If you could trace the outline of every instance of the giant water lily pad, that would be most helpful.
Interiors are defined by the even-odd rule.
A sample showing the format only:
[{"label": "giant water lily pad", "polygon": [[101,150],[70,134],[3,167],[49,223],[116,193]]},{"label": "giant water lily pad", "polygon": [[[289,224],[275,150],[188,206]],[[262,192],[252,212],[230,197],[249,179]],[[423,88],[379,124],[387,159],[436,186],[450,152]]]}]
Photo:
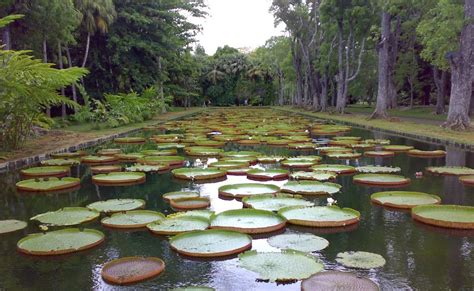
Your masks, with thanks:
[{"label": "giant water lily pad", "polygon": [[246,207],[250,207],[256,209],[266,210],[271,211],[277,211],[285,207],[294,206],[314,206],[313,202],[305,200],[302,196],[297,195],[285,194],[278,194],[274,195],[270,194],[264,194],[262,195],[257,195],[243,198],[242,202]]},{"label": "giant water lily pad", "polygon": [[364,166],[356,167],[357,172],[362,173],[367,173],[382,174],[386,174],[397,173],[401,171],[401,169],[400,167],[380,166],[370,165],[366,165],[368,166]]},{"label": "giant water lily pad", "polygon": [[192,210],[197,209],[204,209],[209,207],[210,206],[210,202],[209,198],[205,197],[190,197],[192,198],[186,197],[188,198],[184,198],[174,199],[170,200],[170,206],[174,209],[180,211]]},{"label": "giant water lily pad", "polygon": [[224,152],[220,155],[223,157],[242,158],[252,157],[257,157],[261,155],[261,153],[253,151],[232,151],[228,152]]},{"label": "giant water lily pad", "polygon": [[80,185],[80,179],[76,178],[69,177],[65,177],[61,179],[54,177],[48,178],[42,178],[23,180],[17,183],[16,184],[17,189],[21,191],[36,192],[49,192],[67,189],[74,189]]},{"label": "giant water lily pad", "polygon": [[99,185],[115,185],[113,186],[125,185],[136,184],[145,182],[146,177],[145,173],[137,172],[110,172],[112,173],[94,175],[92,178],[92,182]]},{"label": "giant water lily pad", "polygon": [[102,164],[106,164],[116,162],[118,161],[118,158],[115,156],[95,156],[89,155],[91,156],[85,156],[81,158],[81,162],[85,164],[95,165]]},{"label": "giant water lily pad", "polygon": [[428,167],[427,166],[426,171],[433,174],[444,175],[462,176],[467,175],[474,175],[474,168],[462,167],[440,166],[442,167]]},{"label": "giant water lily pad", "polygon": [[114,172],[118,172],[122,171],[122,166],[120,165],[99,165],[90,167],[91,174],[104,174]]},{"label": "giant water lily pad", "polygon": [[209,164],[209,167],[216,168],[220,170],[237,169],[241,168],[245,168],[249,166],[250,165],[246,162],[235,162],[223,161],[220,161],[216,162]]},{"label": "giant water lily pad", "polygon": [[21,170],[20,172],[23,176],[28,177],[61,177],[68,176],[70,173],[70,168],[67,166],[44,166],[40,167],[34,167],[26,169]]},{"label": "giant water lily pad", "polygon": [[325,182],[326,183],[315,181],[290,181],[283,185],[280,191],[284,192],[303,195],[331,195],[339,192],[342,187],[341,185],[335,183]]},{"label": "giant water lily pad", "polygon": [[407,209],[412,208],[419,205],[436,204],[441,203],[441,198],[438,196],[425,193],[421,192],[401,191],[386,191],[382,192],[378,192],[371,195],[371,201],[377,204],[397,208]]},{"label": "giant water lily pad", "polygon": [[466,229],[474,229],[474,206],[448,205],[422,205],[412,208],[412,217],[416,220],[427,224],[449,228]]},{"label": "giant water lily pad", "polygon": [[64,207],[64,208],[54,211],[43,213],[35,216],[30,219],[32,220],[36,220],[43,224],[57,226],[71,226],[76,225],[87,222],[97,219],[101,214],[97,211],[93,210],[83,207]]},{"label": "giant water lily pad", "polygon": [[237,209],[235,210],[228,210],[212,216],[210,226],[214,229],[218,229],[233,230],[245,233],[265,233],[275,231],[285,227],[286,222],[283,217],[270,211],[253,209]]},{"label": "giant water lily pad", "polygon": [[356,172],[356,171],[355,167],[350,166],[346,165],[334,164],[323,164],[319,165],[316,165],[311,168],[314,171],[323,171],[334,172],[338,174],[350,174]]},{"label": "giant water lily pad", "polygon": [[[166,143],[162,142],[164,143],[159,143],[156,147],[160,150],[174,150],[178,149],[185,148],[185,145],[176,143]],[[156,138],[155,141],[156,143]]]},{"label": "giant water lily pad", "polygon": [[293,159],[291,160],[285,159],[287,160],[282,161],[281,164],[282,166],[290,168],[308,168],[317,164],[318,163],[317,161],[305,160],[304,159],[298,160]]},{"label": "giant water lily pad", "polygon": [[352,268],[365,269],[369,269],[383,267],[386,263],[386,261],[381,255],[373,253],[361,251],[355,252],[342,252],[337,254],[336,261],[346,267]]},{"label": "giant water lily pad", "polygon": [[287,179],[289,175],[289,171],[281,169],[267,169],[263,170],[259,169],[254,169],[247,172],[247,176],[249,179],[258,180],[280,180]]},{"label": "giant water lily pad", "polygon": [[213,168],[179,168],[181,169],[176,169],[172,170],[172,172],[173,176],[180,179],[191,180],[203,180],[221,178],[226,176],[226,172],[225,171]]},{"label": "giant water lily pad", "polygon": [[369,157],[375,157],[386,158],[393,157],[395,156],[395,152],[391,151],[366,151],[364,154],[364,156]]},{"label": "giant water lily pad", "polygon": [[304,253],[292,250],[286,250],[279,253],[274,252],[268,253],[259,253],[255,251],[248,251],[240,255],[239,256],[239,265],[244,268],[259,274],[259,279],[273,281],[290,281],[304,279],[314,274],[323,270],[324,266],[314,257]]},{"label": "giant water lily pad", "polygon": [[339,227],[358,223],[360,219],[360,213],[354,209],[348,208],[340,208],[336,206],[321,206],[307,207],[296,206],[292,207],[288,207],[281,209],[278,213],[287,219],[289,223],[299,225],[317,227]]},{"label": "giant water lily pad", "polygon": [[281,249],[291,249],[303,252],[315,252],[324,249],[329,245],[329,241],[324,238],[311,234],[303,234],[294,233],[290,234],[283,234],[271,237],[268,239],[268,243],[272,246]]},{"label": "giant water lily pad", "polygon": [[177,154],[177,150],[175,149],[169,149],[165,150],[144,150],[140,152],[146,156],[173,156]]},{"label": "giant water lily pad", "polygon": [[176,191],[172,192],[169,192],[162,195],[164,196],[162,196],[164,200],[169,201],[174,199],[189,198],[195,198],[200,197],[200,194],[198,192],[192,191]]},{"label": "giant water lily pad", "polygon": [[184,216],[201,217],[206,219],[209,220],[210,218],[214,213],[215,212],[207,209],[205,210],[193,210],[181,212],[174,213],[167,216],[167,218],[183,217]]},{"label": "giant water lily pad", "polygon": [[164,164],[171,165],[183,165],[185,161],[185,158],[180,156],[146,156],[142,158],[137,160],[137,162],[141,164],[152,165],[160,165]]},{"label": "giant water lily pad", "polygon": [[164,235],[171,235],[197,230],[206,230],[209,226],[209,220],[203,217],[197,216],[178,216],[174,217],[168,218],[151,223],[147,225],[147,228],[154,233]]},{"label": "giant water lily pad", "polygon": [[101,223],[105,226],[113,228],[121,228],[125,229],[136,228],[140,228],[144,227],[150,223],[162,220],[166,217],[162,213],[154,211],[146,210],[133,210],[120,213],[114,213],[111,217],[107,217],[101,220]]},{"label": "giant water lily pad", "polygon": [[462,176],[458,179],[466,186],[474,186],[474,175],[471,175],[467,176]]},{"label": "giant water lily pad", "polygon": [[122,150],[118,148],[109,148],[107,149],[102,149],[98,151],[97,150],[97,155],[102,156],[114,156],[118,154],[122,153]]},{"label": "giant water lily pad", "polygon": [[106,263],[102,269],[101,274],[102,278],[109,283],[121,285],[130,284],[146,280],[158,276],[165,268],[165,263],[161,259],[153,257],[124,257],[122,258],[116,259]]},{"label": "giant water lily pad", "polygon": [[121,161],[128,162],[135,161],[139,159],[144,157],[145,155],[142,153],[120,153],[122,154],[117,154],[115,157],[119,159]]},{"label": "giant water lily pad", "polygon": [[127,211],[134,210],[145,207],[145,201],[141,199],[110,199],[105,201],[98,201],[87,205],[87,208],[100,212],[111,213]]},{"label": "giant water lily pad", "polygon": [[304,180],[323,181],[334,180],[337,176],[338,175],[334,172],[318,171],[311,172],[303,171],[297,171],[299,172],[294,172],[290,174],[290,178],[292,179],[299,180]]},{"label": "giant water lily pad", "polygon": [[403,176],[398,175],[386,174],[360,174],[353,177],[353,181],[356,183],[373,186],[404,186],[410,184],[410,179]]},{"label": "giant water lily pad", "polygon": [[194,231],[180,234],[170,239],[170,244],[171,248],[182,254],[197,257],[216,257],[232,255],[239,253],[251,248],[252,242],[252,238],[245,234],[239,232],[223,230],[202,230],[200,231]]},{"label": "giant water lily pad", "polygon": [[355,291],[376,291],[380,290],[377,284],[371,280],[349,272],[333,271],[326,271],[315,274],[308,278],[302,281],[301,286],[302,291],[324,290]]},{"label": "giant water lily pad", "polygon": [[80,164],[80,161],[76,159],[48,159],[50,160],[45,160],[41,161],[41,165],[46,166],[69,166],[76,165]]},{"label": "giant water lily pad", "polygon": [[27,223],[23,221],[13,219],[10,219],[6,220],[0,220],[0,234],[3,234],[17,231],[23,229],[27,227]]},{"label": "giant water lily pad", "polygon": [[149,165],[135,164],[135,165],[127,167],[124,169],[128,172],[143,172],[148,173],[155,172],[159,172],[168,170],[170,167],[170,166],[166,164],[158,165],[160,164],[153,165]]},{"label": "giant water lily pad", "polygon": [[363,155],[360,153],[354,152],[336,152],[334,153],[329,153],[326,155],[330,158],[339,159],[358,159]]},{"label": "giant water lily pad", "polygon": [[43,233],[39,233],[31,234],[21,239],[17,244],[17,248],[21,252],[32,255],[56,255],[70,253],[79,251],[91,248],[103,242],[104,240],[104,234],[99,231],[91,229],[86,229],[82,230],[75,228],[69,228]]},{"label": "giant water lily pad", "polygon": [[285,157],[281,156],[260,156],[256,158],[259,163],[276,163],[281,161],[285,159]]},{"label": "giant water lily pad", "polygon": [[187,147],[185,150],[187,155],[191,156],[202,157],[200,156],[207,157],[215,157],[220,155],[223,151],[222,149],[211,147],[196,146],[194,147]]},{"label": "giant water lily pad", "polygon": [[427,158],[440,158],[446,156],[446,152],[442,150],[438,150],[426,151],[416,149],[412,149],[407,152],[408,155],[412,157]]},{"label": "giant water lily pad", "polygon": [[383,146],[383,150],[387,151],[400,152],[409,152],[407,151],[411,150],[415,148],[413,146],[401,145],[385,145],[387,146]]},{"label": "giant water lily pad", "polygon": [[277,193],[280,189],[278,186],[274,185],[267,184],[249,183],[243,183],[241,184],[235,184],[227,185],[219,187],[219,195],[226,196],[224,197],[239,198],[249,196],[265,194],[273,194]]}]

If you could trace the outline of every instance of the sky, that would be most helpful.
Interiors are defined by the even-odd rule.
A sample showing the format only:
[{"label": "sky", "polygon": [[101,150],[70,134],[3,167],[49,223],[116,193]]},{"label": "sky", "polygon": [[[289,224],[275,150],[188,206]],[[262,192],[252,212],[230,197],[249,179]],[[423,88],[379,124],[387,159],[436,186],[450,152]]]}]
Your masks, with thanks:
[{"label": "sky", "polygon": [[207,12],[209,14],[206,19],[193,20],[194,23],[202,24],[203,31],[198,34],[197,39],[204,48],[207,54],[212,55],[216,50],[220,46],[228,45],[237,48],[247,48],[254,49],[264,44],[272,36],[283,34],[284,26],[280,25],[275,29],[273,15],[268,11],[271,5],[272,0],[205,0],[208,7]]}]

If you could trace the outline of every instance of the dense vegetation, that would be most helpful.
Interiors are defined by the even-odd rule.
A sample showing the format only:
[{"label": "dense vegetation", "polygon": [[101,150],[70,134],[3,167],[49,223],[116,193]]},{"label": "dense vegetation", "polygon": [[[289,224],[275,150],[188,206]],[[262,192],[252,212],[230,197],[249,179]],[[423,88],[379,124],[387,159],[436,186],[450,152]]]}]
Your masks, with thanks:
[{"label": "dense vegetation", "polygon": [[[277,22],[286,24],[287,35],[270,38],[265,45],[250,52],[226,46],[221,47],[211,56],[193,39],[200,29],[189,17],[206,17],[204,0],[120,0],[0,0],[0,17],[11,15],[1,27],[3,51],[0,57],[3,63],[0,73],[2,105],[0,112],[2,123],[0,135],[3,145],[14,130],[18,141],[7,143],[14,147],[31,132],[32,125],[43,127],[54,123],[47,116],[62,116],[64,121],[55,123],[83,122],[112,127],[148,119],[170,106],[235,105],[296,105],[320,111],[333,111],[344,113],[347,105],[355,103],[376,104],[374,118],[387,118],[387,110],[399,106],[436,105],[436,114],[446,113],[445,105],[449,103],[447,128],[464,129],[470,126],[469,112],[474,112],[472,98],[474,30],[474,4],[467,0],[395,0],[274,0],[270,8]],[[8,77],[12,68],[18,73],[28,69],[14,63],[29,60],[39,75],[28,75],[34,79],[55,80],[51,84],[41,83],[50,89],[45,95],[31,95],[36,85],[29,88],[29,96],[19,87],[21,82],[30,85],[28,78],[14,80]],[[22,114],[28,115],[26,128],[13,122]],[[65,79],[48,77],[48,73],[66,75]],[[18,82],[18,87],[5,87],[6,82]],[[23,101],[36,98],[41,106]]]}]

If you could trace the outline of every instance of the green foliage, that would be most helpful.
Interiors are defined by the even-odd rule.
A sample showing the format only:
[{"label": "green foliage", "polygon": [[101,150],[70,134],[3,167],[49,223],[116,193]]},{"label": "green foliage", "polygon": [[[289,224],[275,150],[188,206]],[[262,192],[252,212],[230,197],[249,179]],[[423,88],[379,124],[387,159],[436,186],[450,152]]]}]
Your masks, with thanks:
[{"label": "green foliage", "polygon": [[418,35],[423,46],[420,56],[427,61],[444,70],[449,69],[449,65],[446,58],[446,54],[450,52],[457,51],[459,44],[459,38],[462,27],[464,23],[463,5],[464,1],[456,0],[438,0],[434,5],[426,14],[418,25],[417,30]]},{"label": "green foliage", "polygon": [[47,121],[42,117],[44,109],[50,106],[65,104],[73,108],[77,108],[78,104],[69,100],[63,96],[58,94],[58,89],[71,84],[75,82],[86,74],[88,70],[77,68],[73,68],[62,70],[52,68],[51,64],[45,64],[29,55],[29,51],[0,51],[0,143],[3,149],[8,149],[17,148],[26,137],[31,134],[34,123],[43,125]]}]

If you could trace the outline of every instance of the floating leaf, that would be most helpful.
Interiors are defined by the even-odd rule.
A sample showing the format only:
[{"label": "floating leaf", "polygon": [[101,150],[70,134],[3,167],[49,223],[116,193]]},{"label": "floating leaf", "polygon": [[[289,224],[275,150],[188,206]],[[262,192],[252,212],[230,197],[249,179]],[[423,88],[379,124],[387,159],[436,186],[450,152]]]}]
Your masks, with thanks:
[{"label": "floating leaf", "polygon": [[412,217],[416,220],[427,224],[444,227],[450,228],[467,229],[474,229],[474,206],[449,205],[423,205],[412,208]]},{"label": "floating leaf", "polygon": [[92,180],[93,182],[100,185],[125,185],[142,183],[145,181],[146,177],[145,173],[137,172],[110,172],[112,173],[93,175]]},{"label": "floating leaf", "polygon": [[397,173],[401,171],[401,168],[399,167],[382,166],[366,165],[368,166],[364,166],[356,167],[357,172],[362,173],[375,173],[384,174]]},{"label": "floating leaf", "polygon": [[143,208],[145,205],[145,201],[141,199],[111,199],[104,201],[98,201],[87,205],[87,208],[95,210],[100,212],[111,213],[127,211]]},{"label": "floating leaf", "polygon": [[20,172],[23,176],[32,177],[62,177],[66,176],[70,174],[70,170],[69,166],[45,166],[41,167],[34,167],[26,169],[21,170]]},{"label": "floating leaf", "polygon": [[253,209],[236,209],[234,210],[228,210],[211,216],[210,224],[211,228],[219,229],[234,230],[245,233],[265,233],[275,231],[285,227],[286,220],[281,216],[269,211]]},{"label": "floating leaf", "polygon": [[274,185],[267,184],[251,183],[243,183],[241,184],[235,184],[227,185],[219,187],[219,195],[235,198],[235,197],[239,198],[256,195],[267,194],[273,194],[277,193],[280,189],[278,186]]},{"label": "floating leaf", "polygon": [[200,197],[200,194],[198,192],[190,191],[177,191],[173,192],[169,192],[162,195],[164,196],[162,196],[164,200],[169,201],[174,199],[187,198],[195,198]]},{"label": "floating leaf", "polygon": [[337,254],[336,261],[346,267],[352,268],[367,269],[377,268],[385,266],[386,261],[381,255],[373,253],[361,251],[355,252],[342,252]]},{"label": "floating leaf", "polygon": [[134,283],[149,279],[158,276],[165,268],[165,264],[163,260],[153,257],[125,257],[116,259],[106,263],[101,271],[102,278],[109,283],[121,285]]},{"label": "floating leaf", "polygon": [[323,164],[319,165],[316,165],[311,168],[314,171],[323,171],[334,172],[338,174],[348,174],[356,172],[355,168],[351,166],[336,164]]},{"label": "floating leaf", "polygon": [[281,191],[284,192],[297,194],[304,195],[331,195],[339,192],[342,187],[341,185],[334,183],[326,182],[326,183],[315,181],[290,181],[286,183],[286,184],[282,186]]},{"label": "floating leaf", "polygon": [[311,172],[303,171],[297,171],[299,172],[294,172],[290,174],[290,178],[292,179],[299,180],[305,180],[322,181],[326,181],[335,179],[338,175],[334,172],[318,171]]},{"label": "floating leaf", "polygon": [[214,179],[224,177],[226,176],[226,172],[218,169],[208,168],[205,169],[201,168],[179,168],[181,169],[176,169],[172,170],[172,172],[173,176],[180,179],[191,180],[201,180]]},{"label": "floating leaf", "polygon": [[17,231],[23,229],[27,227],[27,223],[23,221],[11,219],[7,219],[9,220],[0,220],[0,234],[3,234]]},{"label": "floating leaf", "polygon": [[268,243],[272,246],[281,249],[291,249],[303,252],[314,252],[319,251],[326,248],[330,244],[327,240],[321,237],[311,234],[298,234],[283,234],[271,237],[268,239]]},{"label": "floating leaf", "polygon": [[150,223],[162,220],[164,220],[165,216],[159,212],[147,210],[133,210],[122,213],[114,213],[111,217],[107,217],[101,220],[101,223],[105,226],[113,228],[123,228],[127,229],[132,228],[141,228],[146,226]]},{"label": "floating leaf", "polygon": [[83,207],[65,207],[56,211],[48,212],[37,215],[31,218],[30,220],[36,220],[43,224],[55,226],[71,226],[76,225],[87,222],[97,219],[101,214],[97,211],[93,210]]},{"label": "floating leaf", "polygon": [[247,172],[247,176],[249,179],[262,180],[278,180],[287,179],[289,174],[289,171],[280,169],[267,169],[263,170],[259,169],[254,169]]},{"label": "floating leaf", "polygon": [[76,178],[69,177],[65,177],[61,179],[54,177],[48,178],[42,178],[23,180],[17,183],[16,184],[17,189],[22,191],[37,192],[48,192],[73,188],[80,186],[80,179]]},{"label": "floating leaf", "polygon": [[287,219],[289,223],[299,225],[317,227],[339,227],[358,223],[360,218],[360,213],[354,209],[348,208],[340,208],[336,206],[323,206],[305,207],[296,206],[292,207],[288,207],[281,209],[278,213]]},{"label": "floating leaf", "polygon": [[410,184],[410,179],[403,176],[398,175],[386,174],[360,174],[353,177],[353,181],[360,184],[378,186],[404,186]]},{"label": "floating leaf", "polygon": [[433,174],[446,175],[453,175],[457,176],[470,175],[474,175],[474,169],[466,167],[456,167],[446,166],[443,166],[439,167],[430,167],[426,168],[426,171]]},{"label": "floating leaf", "polygon": [[199,230],[206,230],[209,226],[209,220],[203,217],[195,216],[177,216],[179,217],[168,218],[148,224],[147,228],[154,233],[164,235],[172,235],[190,231]]},{"label": "floating leaf", "polygon": [[268,194],[261,195],[257,195],[243,198],[242,202],[243,202],[245,206],[257,209],[272,211],[277,211],[285,207],[294,206],[314,206],[314,203],[310,201],[304,200],[302,196],[289,194],[278,194],[274,195]]},{"label": "floating leaf", "polygon": [[420,205],[433,204],[437,204],[441,202],[441,198],[438,196],[425,193],[421,192],[403,191],[386,191],[382,192],[378,192],[371,195],[371,201],[378,204],[391,207],[408,209]]},{"label": "floating leaf", "polygon": [[357,274],[347,272],[335,271],[326,271],[315,274],[308,278],[302,281],[301,286],[301,291],[324,290],[335,290],[370,291],[376,291],[380,290],[377,284],[371,280],[367,278],[361,277]]}]

